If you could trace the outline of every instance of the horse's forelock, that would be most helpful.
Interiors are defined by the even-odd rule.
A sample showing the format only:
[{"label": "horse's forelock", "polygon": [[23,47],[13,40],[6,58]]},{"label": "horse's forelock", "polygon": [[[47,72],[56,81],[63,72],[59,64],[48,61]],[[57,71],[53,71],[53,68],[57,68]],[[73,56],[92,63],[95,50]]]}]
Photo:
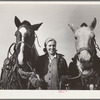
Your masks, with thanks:
[{"label": "horse's forelock", "polygon": [[85,23],[83,23],[82,22],[81,27],[86,26],[84,27],[88,27],[89,26]]},{"label": "horse's forelock", "polygon": [[31,26],[30,22],[29,22],[25,20],[20,24],[23,25],[24,24],[28,26]]}]

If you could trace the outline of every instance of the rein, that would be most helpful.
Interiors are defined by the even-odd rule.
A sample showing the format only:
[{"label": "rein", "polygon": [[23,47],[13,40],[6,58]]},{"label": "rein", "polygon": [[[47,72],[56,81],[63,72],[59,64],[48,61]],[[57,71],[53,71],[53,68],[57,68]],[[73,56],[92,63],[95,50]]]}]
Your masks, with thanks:
[{"label": "rein", "polygon": [[9,52],[12,56],[13,54],[11,52],[11,47],[14,45],[16,45],[16,43],[12,43],[8,50],[7,57],[8,59],[9,57]]},{"label": "rein", "polygon": [[39,43],[38,37],[36,33],[35,35],[36,37],[34,38],[37,38],[37,42],[39,47],[41,47]]},{"label": "rein", "polygon": [[81,73],[79,70],[79,74],[77,76],[73,77],[69,77],[66,79],[71,80],[72,80],[80,78],[82,74]]},{"label": "rein", "polygon": [[[31,72],[27,72],[20,69],[20,67],[18,65],[17,61],[15,61],[15,64],[14,67],[12,67],[13,69],[11,69],[11,72],[9,73],[8,78],[10,76],[11,72],[15,71],[16,66],[18,68],[18,72],[23,79],[27,79],[27,78],[30,78],[31,76],[36,76],[37,75],[35,71],[33,71],[31,63],[27,61],[26,64],[30,68]],[[12,60],[11,59],[13,59],[13,55],[16,53],[16,50],[15,51],[13,54],[11,53],[11,49],[13,46],[16,46],[16,49],[18,48],[19,44],[24,43],[28,47],[31,49],[34,47],[34,44],[32,45],[32,47],[26,43],[22,41],[18,42],[18,44],[14,43],[11,44],[11,46],[9,47],[9,49],[8,49],[8,53],[7,53],[7,62]],[[22,88],[21,82],[18,80],[18,83],[19,83],[21,89]],[[30,84],[29,84],[30,82],[28,81],[28,84],[27,84],[28,86],[27,86],[27,89],[29,89],[29,86]],[[9,84],[9,86],[12,81],[12,76]],[[9,54],[11,54],[11,57],[9,57]],[[14,62],[11,62],[14,63]],[[14,58],[15,59],[15,58]],[[18,76],[19,77],[19,76]],[[29,80],[29,79],[28,79]]]}]

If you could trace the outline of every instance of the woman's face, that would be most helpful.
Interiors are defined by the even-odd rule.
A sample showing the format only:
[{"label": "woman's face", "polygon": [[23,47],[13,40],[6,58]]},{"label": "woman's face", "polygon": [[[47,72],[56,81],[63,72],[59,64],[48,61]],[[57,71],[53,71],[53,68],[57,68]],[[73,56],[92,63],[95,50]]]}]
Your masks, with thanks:
[{"label": "woman's face", "polygon": [[46,48],[49,55],[54,55],[56,52],[56,43],[53,41],[49,41],[47,44]]}]

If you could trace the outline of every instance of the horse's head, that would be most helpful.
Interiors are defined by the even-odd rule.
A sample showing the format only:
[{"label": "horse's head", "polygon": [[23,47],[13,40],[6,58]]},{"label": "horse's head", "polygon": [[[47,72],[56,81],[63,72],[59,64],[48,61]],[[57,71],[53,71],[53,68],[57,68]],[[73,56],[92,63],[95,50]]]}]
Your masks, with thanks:
[{"label": "horse's head", "polygon": [[69,25],[72,30],[74,33],[75,40],[76,54],[78,60],[77,60],[81,66],[81,68],[79,69],[83,70],[91,68],[93,60],[93,56],[94,57],[96,53],[95,44],[95,35],[93,31],[96,25],[96,18],[94,18],[94,19],[90,26],[88,26],[88,25],[84,23],[80,26],[81,27],[76,30],[75,29],[72,25]]},{"label": "horse's head", "polygon": [[17,62],[19,66],[23,66],[25,62],[26,61],[30,59],[32,54],[31,55],[32,49],[34,47],[34,43],[36,35],[34,31],[38,30],[38,29],[41,25],[43,23],[32,25],[27,21],[25,19],[22,23],[16,16],[15,18],[15,24],[17,28],[17,31],[15,32],[16,40],[16,50],[18,58],[17,60],[19,60]]}]

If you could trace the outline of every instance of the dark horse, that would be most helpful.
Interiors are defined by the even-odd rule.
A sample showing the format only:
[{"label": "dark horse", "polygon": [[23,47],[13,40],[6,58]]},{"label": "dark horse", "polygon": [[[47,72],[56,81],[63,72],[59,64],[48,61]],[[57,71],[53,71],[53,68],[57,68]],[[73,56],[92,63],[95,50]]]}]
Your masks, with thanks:
[{"label": "dark horse", "polygon": [[[15,24],[17,28],[17,31],[15,33],[16,39],[16,43],[13,43],[10,47],[8,51],[8,54],[6,59],[5,59],[1,74],[1,80],[0,85],[1,83],[1,89],[35,89],[31,84],[29,80],[30,77],[34,75],[34,77],[38,77],[35,72],[36,61],[38,56],[39,56],[36,48],[34,43],[35,41],[36,36],[37,36],[34,31],[38,30],[38,29],[42,24],[43,23],[32,25],[27,21],[25,19],[22,23],[16,16],[15,18]],[[14,51],[13,55],[11,52],[11,48],[14,47]],[[10,54],[10,58],[9,56]]]},{"label": "dark horse", "polygon": [[96,19],[95,17],[93,21],[94,22],[92,22],[89,27],[86,23],[83,23],[76,31],[75,28],[74,29],[73,25],[69,25],[74,34],[75,39],[75,43],[76,53],[73,59],[72,57],[72,61],[73,60],[69,65],[69,70],[68,81],[67,79],[68,84],[67,84],[69,89],[76,90],[99,90],[100,88],[100,59],[97,55],[97,51],[96,47],[97,48],[100,50],[97,44],[96,45],[95,35],[93,31],[96,25],[97,20]]}]

